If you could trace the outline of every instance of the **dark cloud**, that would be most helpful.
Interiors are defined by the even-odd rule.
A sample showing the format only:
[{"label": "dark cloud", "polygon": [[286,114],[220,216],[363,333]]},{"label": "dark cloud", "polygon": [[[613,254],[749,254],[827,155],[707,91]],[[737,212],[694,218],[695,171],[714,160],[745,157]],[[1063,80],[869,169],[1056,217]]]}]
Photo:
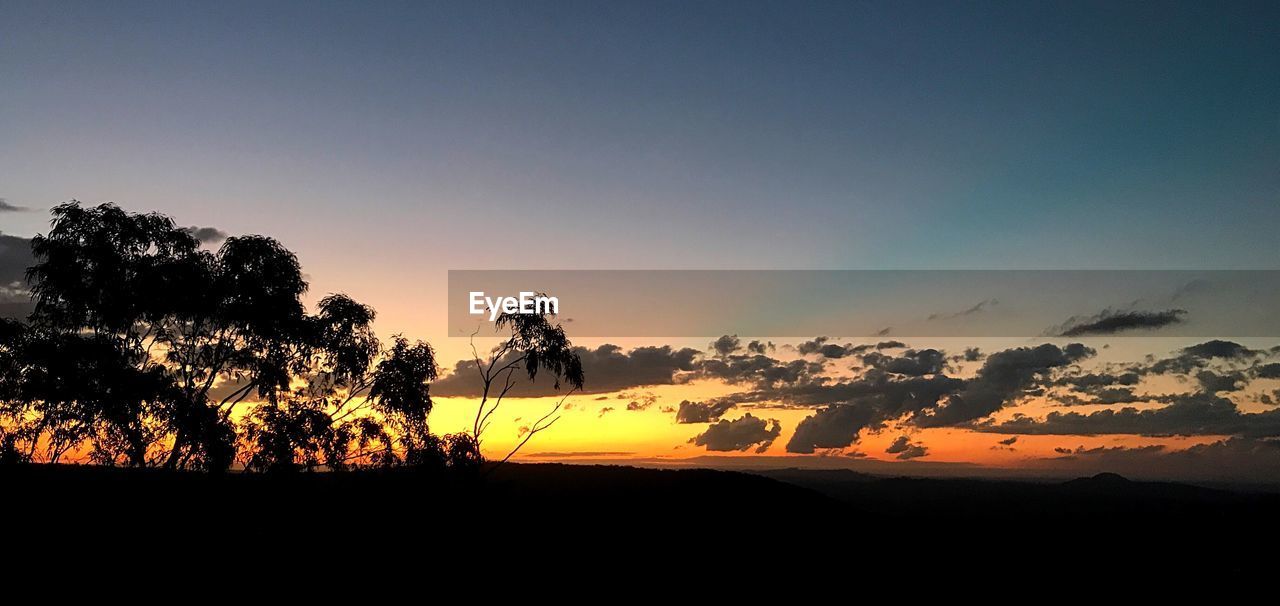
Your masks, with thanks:
[{"label": "dark cloud", "polygon": [[1069,365],[1095,354],[1094,350],[1077,343],[1061,348],[1052,344],[1004,350],[990,355],[972,380],[968,381],[962,391],[948,398],[944,405],[918,414],[915,421],[919,426],[930,427],[954,425],[988,416],[1019,396],[1037,380],[1053,369]]},{"label": "dark cloud", "polygon": [[1093,392],[1101,388],[1119,385],[1126,386],[1137,385],[1142,378],[1135,372],[1124,372],[1119,374],[1093,373],[1066,375],[1060,377],[1050,384],[1058,386],[1068,386],[1082,391]]},{"label": "dark cloud", "polygon": [[1213,340],[1187,347],[1182,350],[1184,355],[1205,359],[1237,359],[1246,358],[1258,355],[1260,351],[1250,349],[1238,343],[1222,340]]},{"label": "dark cloud", "polygon": [[1194,370],[1208,366],[1212,362],[1217,361],[1229,363],[1247,362],[1264,352],[1250,349],[1238,343],[1222,340],[1212,340],[1182,349],[1177,356],[1160,360],[1144,367],[1136,367],[1134,371],[1148,374],[1189,373]]},{"label": "dark cloud", "polygon": [[[802,355],[806,355],[819,352],[823,346],[827,345],[830,337],[820,336],[808,341],[804,341],[797,346],[797,351]],[[843,351],[843,347],[841,347],[841,351]]]},{"label": "dark cloud", "polygon": [[817,354],[830,359],[837,359],[853,355],[857,355],[872,350],[880,350],[907,347],[904,343],[897,341],[883,341],[876,344],[859,344],[843,345],[831,343],[829,337],[821,336],[811,340],[800,343],[797,347],[797,352],[803,355]]},{"label": "dark cloud", "polygon": [[993,298],[979,302],[971,307],[957,312],[947,313],[936,313],[932,314],[927,317],[927,321],[945,320],[964,317],[980,313],[992,307],[998,305],[998,301]]},{"label": "dark cloud", "polygon": [[616,410],[612,407],[601,407],[598,412],[598,418],[601,418],[607,414]]},{"label": "dark cloud", "polygon": [[1087,414],[1072,412],[1051,412],[1042,420],[1020,415],[1002,423],[976,425],[976,429],[1001,433],[1056,435],[1094,435],[1127,434],[1155,436],[1189,436],[1210,435],[1256,437],[1280,437],[1280,409],[1257,413],[1242,413],[1230,399],[1199,393],[1173,397],[1171,404],[1159,408],[1141,409],[1131,407],[1101,410]]},{"label": "dark cloud", "polygon": [[816,353],[826,358],[833,359],[838,359],[858,351],[862,351],[864,346],[854,346],[858,349],[852,351],[845,346],[834,344],[828,344],[819,348]]},{"label": "dark cloud", "polygon": [[927,456],[927,448],[922,444],[912,443],[908,436],[903,435],[896,439],[885,451],[887,454],[897,454],[897,459],[904,460]]},{"label": "dark cloud", "polygon": [[209,227],[190,226],[182,228],[183,231],[197,239],[200,243],[216,243],[225,240],[229,235],[217,228]]},{"label": "dark cloud", "polygon": [[1076,337],[1090,335],[1107,335],[1132,330],[1142,329],[1153,330],[1182,322],[1187,312],[1181,309],[1173,309],[1162,311],[1118,311],[1109,309],[1088,317],[1072,317],[1050,332],[1063,337]]},{"label": "dark cloud", "polygon": [[31,239],[7,235],[0,233],[0,317],[24,319],[35,309],[25,277],[26,270],[35,263],[31,248]]},{"label": "dark cloud", "polygon": [[8,286],[18,283],[25,286],[26,282],[25,275],[27,269],[35,264],[30,239],[0,233],[0,285]]},{"label": "dark cloud", "polygon": [[1145,454],[1159,452],[1164,450],[1164,445],[1147,445],[1149,446],[1134,447],[1116,446],[1112,447],[1102,446],[1090,448],[1086,448],[1081,445],[1074,449],[1059,447],[1055,447],[1054,451],[1060,454],[1066,455],[1071,458],[1078,457],[1107,457],[1118,454],[1134,454],[1132,453]]},{"label": "dark cloud", "polygon": [[[677,384],[681,373],[695,371],[698,351],[690,348],[676,350],[668,346],[654,347],[641,347],[625,352],[617,345],[605,344],[595,349],[575,348],[582,361],[586,382],[581,393],[590,394],[608,393],[647,386]],[[473,360],[461,360],[456,363],[452,372],[432,385],[432,395],[444,397],[478,397],[483,390]],[[538,397],[556,395],[564,392],[554,390],[552,379],[539,375],[533,383],[521,376],[507,397]]]},{"label": "dark cloud", "polygon": [[1269,363],[1271,364],[1262,365],[1255,369],[1255,375],[1257,378],[1270,379],[1275,379],[1280,378],[1280,363]]},{"label": "dark cloud", "polygon": [[732,383],[749,383],[766,387],[799,383],[810,379],[822,373],[824,369],[821,363],[803,360],[781,361],[771,357],[757,354],[727,356],[703,360],[697,364],[697,377],[717,379]]},{"label": "dark cloud", "polygon": [[676,413],[676,422],[681,424],[700,423],[706,423],[716,420],[735,405],[731,400],[723,400],[704,402],[696,402],[685,400],[680,403]]},{"label": "dark cloud", "polygon": [[1203,279],[1193,279],[1179,287],[1170,297],[1170,301],[1174,302],[1186,297],[1208,291],[1211,285],[1209,282]]},{"label": "dark cloud", "polygon": [[946,368],[946,355],[941,351],[934,349],[908,350],[897,356],[890,356],[876,352],[865,354],[862,358],[862,362],[869,367],[891,373],[913,376],[921,376],[941,373]]},{"label": "dark cloud", "polygon": [[1204,393],[1213,393],[1239,391],[1248,382],[1243,372],[1233,372],[1220,374],[1209,370],[1205,370],[1197,373],[1196,379]]},{"label": "dark cloud", "polygon": [[846,448],[856,441],[861,430],[867,427],[881,417],[881,413],[871,404],[863,402],[855,404],[843,404],[830,406],[801,421],[786,446],[787,452],[810,454],[819,449]]},{"label": "dark cloud", "polygon": [[765,342],[754,340],[747,345],[747,349],[750,353],[763,355],[775,351],[777,346],[772,342]]},{"label": "dark cloud", "polygon": [[1134,389],[1121,387],[1110,387],[1097,390],[1093,395],[1092,403],[1106,405],[1137,402],[1142,399],[1134,393]]},{"label": "dark cloud", "polygon": [[626,410],[631,411],[641,411],[646,410],[652,406],[657,402],[657,396],[651,393],[642,393],[638,394],[626,393],[617,395],[618,399],[623,399],[630,400],[626,406]]},{"label": "dark cloud", "polygon": [[853,380],[838,382],[816,381],[782,387],[776,389],[742,393],[732,396],[742,402],[755,402],[780,401],[792,406],[801,407],[828,406],[834,404],[856,404],[870,407],[876,411],[878,420],[887,420],[935,406],[942,397],[959,389],[965,384],[964,380],[939,375],[928,377],[909,377],[893,375],[876,370],[872,370]]},{"label": "dark cloud", "polygon": [[691,440],[694,445],[706,447],[708,451],[745,451],[755,446],[755,453],[763,453],[777,438],[782,430],[778,420],[763,420],[748,413],[741,418],[732,421],[722,420],[708,427],[706,431]]},{"label": "dark cloud", "polygon": [[6,198],[0,198],[0,213],[9,212],[25,212],[33,210],[29,208],[11,204]]},{"label": "dark cloud", "polygon": [[720,337],[711,343],[711,348],[718,356],[727,356],[736,352],[742,349],[741,341],[737,335],[725,335]]}]

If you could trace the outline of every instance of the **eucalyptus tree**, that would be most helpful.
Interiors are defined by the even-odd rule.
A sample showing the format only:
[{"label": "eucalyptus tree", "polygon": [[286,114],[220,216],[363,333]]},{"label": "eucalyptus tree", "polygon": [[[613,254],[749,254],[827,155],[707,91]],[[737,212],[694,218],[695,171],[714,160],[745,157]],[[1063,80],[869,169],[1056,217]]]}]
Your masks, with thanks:
[{"label": "eucalyptus tree", "polygon": [[[275,240],[261,236],[231,237],[217,251],[205,250],[195,238],[164,215],[129,213],[110,203],[88,208],[74,201],[54,208],[50,232],[31,241],[35,264],[27,273],[36,302],[30,325],[8,322],[0,326],[0,460],[54,460],[87,443],[94,461],[110,464],[224,471],[238,458],[252,470],[344,469],[353,465],[474,466],[480,461],[477,436],[460,434],[441,438],[431,434],[427,420],[432,408],[430,385],[440,372],[431,345],[398,337],[384,351],[373,330],[374,310],[342,294],[325,296],[310,315],[302,302],[308,287],[295,255]],[[501,319],[498,325],[513,327],[510,352],[519,352],[531,379],[540,367],[581,384],[576,358],[565,358],[567,340],[548,325]]]},{"label": "eucalyptus tree", "polygon": [[[43,331],[91,338],[114,346],[120,363],[160,384],[153,393],[113,392],[122,414],[97,416],[90,420],[104,429],[87,433],[96,448],[108,452],[116,434],[135,436],[125,461],[134,465],[156,462],[172,468],[226,469],[234,461],[237,436],[231,412],[246,399],[275,403],[291,393],[298,375],[323,374],[337,389],[347,389],[346,381],[363,374],[379,347],[369,326],[373,311],[340,295],[324,299],[316,316],[307,315],[301,298],[308,288],[295,255],[270,237],[252,236],[228,238],[216,253],[202,249],[197,240],[167,217],[155,213],[133,214],[107,203],[90,209],[73,202],[53,208],[52,230],[31,242],[36,264],[27,273],[37,303],[31,320]],[[216,399],[210,397],[215,385],[233,385]]]},{"label": "eucalyptus tree", "polygon": [[535,435],[551,427],[559,418],[559,412],[567,397],[583,387],[585,380],[581,361],[561,325],[553,322],[555,314],[545,311],[536,311],[532,313],[502,313],[495,319],[495,328],[508,334],[484,359],[473,346],[474,361],[481,383],[481,399],[477,409],[472,431],[473,445],[478,456],[480,441],[494,414],[513,387],[521,380],[535,381],[540,371],[550,375],[554,389],[561,390],[562,384],[568,388],[565,393],[548,412],[531,424],[521,440],[499,463],[506,462]]},{"label": "eucalyptus tree", "polygon": [[23,392],[26,364],[24,358],[24,346],[28,336],[28,330],[26,325],[15,320],[0,318],[0,464],[24,462],[30,459],[24,446],[25,438],[23,424],[26,416]]},{"label": "eucalyptus tree", "polygon": [[243,433],[247,469],[275,471],[317,468],[342,469],[349,463],[353,443],[367,449],[373,442],[385,443],[389,440],[378,423],[353,415],[367,404],[366,394],[372,381],[371,366],[380,352],[380,344],[372,329],[374,310],[343,295],[330,295],[320,301],[316,315],[304,317],[299,336],[285,353],[288,364],[261,375],[268,378],[279,372],[280,380],[254,381],[251,376],[225,398],[242,399],[256,387],[262,401],[255,405],[244,422]]},{"label": "eucalyptus tree", "polygon": [[420,467],[443,467],[446,463],[444,445],[441,439],[429,432],[428,417],[433,408],[429,384],[438,377],[439,369],[433,348],[422,340],[412,345],[405,338],[397,336],[383,359],[378,363],[369,394],[373,406],[385,421],[398,440],[404,464]]}]

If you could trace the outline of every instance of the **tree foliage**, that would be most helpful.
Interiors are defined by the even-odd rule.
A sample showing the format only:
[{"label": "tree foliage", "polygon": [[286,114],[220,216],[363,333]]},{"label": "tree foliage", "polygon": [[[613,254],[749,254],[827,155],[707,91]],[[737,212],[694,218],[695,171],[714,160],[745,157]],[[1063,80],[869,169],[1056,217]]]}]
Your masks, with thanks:
[{"label": "tree foliage", "polygon": [[[31,241],[36,264],[27,272],[36,307],[28,322],[0,322],[0,462],[57,460],[77,449],[102,464],[224,471],[239,461],[247,470],[276,471],[407,465],[416,467],[474,469],[482,462],[477,435],[436,436],[429,431],[430,385],[440,373],[431,345],[396,336],[385,350],[373,330],[374,310],[342,294],[327,295],[310,314],[302,301],[308,287],[296,256],[274,239],[262,236],[231,237],[216,251],[203,249],[198,241],[164,215],[130,213],[110,204],[87,208],[75,201],[55,207],[50,231]],[[541,368],[580,384],[581,369],[562,356],[554,334],[505,319],[518,333],[530,377]]]}]

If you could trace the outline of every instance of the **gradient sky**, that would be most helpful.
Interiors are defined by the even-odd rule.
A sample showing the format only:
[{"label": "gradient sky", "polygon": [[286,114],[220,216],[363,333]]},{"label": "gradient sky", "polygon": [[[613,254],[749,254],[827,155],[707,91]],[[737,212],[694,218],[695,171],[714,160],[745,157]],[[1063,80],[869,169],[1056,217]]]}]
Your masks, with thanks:
[{"label": "gradient sky", "polygon": [[[340,290],[379,308],[379,331],[442,340],[447,269],[600,268],[1276,268],[1280,254],[1280,7],[1277,3],[899,2],[856,3],[664,2],[342,3],[0,2],[0,195],[14,205],[42,209],[72,198],[170,214],[181,223],[276,236],[299,254],[317,295]],[[0,232],[28,237],[46,227],[46,212],[4,212]]]}]

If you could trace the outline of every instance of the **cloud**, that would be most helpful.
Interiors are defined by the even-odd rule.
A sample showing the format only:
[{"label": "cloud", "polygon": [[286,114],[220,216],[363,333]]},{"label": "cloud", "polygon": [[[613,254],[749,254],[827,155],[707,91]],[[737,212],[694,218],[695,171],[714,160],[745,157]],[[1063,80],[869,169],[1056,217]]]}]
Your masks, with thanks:
[{"label": "cloud", "polygon": [[1200,371],[1196,376],[1196,380],[1200,385],[1202,392],[1209,393],[1228,392],[1237,391],[1243,388],[1247,381],[1243,372],[1233,372],[1221,374],[1208,370]]},{"label": "cloud", "polygon": [[1112,447],[1102,446],[1087,448],[1079,446],[1074,449],[1062,447],[1055,447],[1054,452],[1067,456],[1064,458],[1091,457],[1110,458],[1111,455],[1124,454],[1148,454],[1162,451],[1166,448],[1162,445],[1146,445],[1148,446],[1134,447],[1116,446]]},{"label": "cloud", "polygon": [[190,226],[182,228],[182,231],[194,237],[201,243],[216,243],[225,240],[229,235],[217,228],[209,227]]},{"label": "cloud", "polygon": [[741,418],[732,421],[722,420],[708,427],[706,431],[691,440],[696,446],[705,446],[708,451],[745,451],[755,446],[755,453],[763,453],[777,438],[782,433],[779,421],[771,419],[767,422],[763,419],[757,418],[748,413]]},{"label": "cloud", "polygon": [[1132,330],[1142,329],[1153,330],[1182,322],[1187,312],[1181,309],[1173,309],[1162,311],[1118,311],[1107,309],[1093,316],[1083,317],[1076,316],[1069,319],[1061,325],[1050,330],[1051,334],[1063,337],[1076,337],[1090,335],[1107,335]]},{"label": "cloud", "polygon": [[998,441],[998,444],[1006,446],[1010,446],[1014,444],[1018,441],[1019,437],[1017,436],[1013,436],[1003,440]]},{"label": "cloud", "polygon": [[861,361],[869,367],[891,373],[913,376],[921,376],[941,373],[946,367],[946,355],[941,351],[934,349],[908,350],[897,356],[890,356],[877,352],[865,354]]},{"label": "cloud", "polygon": [[1126,434],[1156,436],[1197,436],[1208,435],[1254,437],[1280,437],[1280,409],[1257,413],[1242,413],[1232,400],[1208,394],[1199,393],[1174,396],[1171,403],[1162,407],[1150,409],[1126,408],[1101,410],[1086,414],[1074,412],[1050,412],[1042,420],[1020,415],[1001,423],[975,425],[975,429],[1000,433],[1051,435],[1097,435]]},{"label": "cloud", "polygon": [[912,443],[908,436],[903,435],[898,438],[884,451],[889,454],[897,454],[897,459],[906,460],[926,456],[928,449],[922,444]]},{"label": "cloud", "polygon": [[[802,355],[806,355],[814,353],[819,353],[822,347],[826,346],[830,338],[825,336],[820,336],[808,341],[804,341],[797,346],[797,351]],[[843,346],[834,345],[839,348],[843,353]]]},{"label": "cloud", "polygon": [[803,355],[817,354],[829,359],[837,359],[852,355],[857,355],[872,350],[880,350],[907,347],[904,343],[897,341],[883,341],[876,344],[860,344],[842,345],[829,342],[829,337],[819,336],[812,340],[803,342],[797,346],[797,352]]},{"label": "cloud", "polygon": [[[695,361],[700,352],[691,348],[674,349],[669,346],[636,348],[626,352],[616,345],[606,344],[593,349],[582,347],[575,348],[582,361],[586,382],[581,393],[588,394],[609,393],[647,386],[676,384],[680,379],[681,373],[693,372],[697,367]],[[443,397],[478,397],[483,391],[474,360],[461,360],[456,362],[451,373],[431,385],[432,395]],[[526,376],[519,376],[508,397],[540,397],[558,395],[564,393],[554,389],[552,379],[539,374],[536,381],[529,381]]]},{"label": "cloud", "polygon": [[0,213],[9,212],[27,212],[33,210],[33,209],[21,206],[12,205],[6,198],[0,198]]},{"label": "cloud", "polygon": [[1175,302],[1182,298],[1208,291],[1211,285],[1209,282],[1203,279],[1194,279],[1182,285],[1170,296],[1170,302]]},{"label": "cloud", "polygon": [[26,285],[25,275],[28,268],[35,264],[34,258],[31,248],[31,239],[8,235],[0,233],[0,285],[10,285],[16,282]]},{"label": "cloud", "polygon": [[[837,380],[821,375],[802,375],[796,381],[774,385],[760,384],[757,389],[729,395],[714,402],[720,414],[736,403],[818,409],[799,423],[787,446],[788,452],[813,453],[824,449],[845,448],[857,442],[863,430],[878,429],[893,421],[923,428],[961,426],[1002,433],[1095,435],[1113,433],[1137,433],[1151,435],[1273,435],[1280,423],[1280,413],[1241,414],[1229,400],[1214,400],[1211,393],[1144,395],[1134,389],[1148,369],[1140,365],[1115,372],[1080,373],[1076,365],[1097,351],[1075,342],[1062,347],[1052,344],[1008,349],[989,354],[971,379],[959,379],[940,373],[919,376],[889,372],[895,359],[926,363],[898,370],[935,370],[940,355],[907,351],[901,356],[872,356],[873,367],[851,380]],[[1116,405],[1137,402],[1162,403],[1165,407],[1140,409],[1129,407],[1090,414],[1053,412],[1042,421],[1019,415],[1004,423],[974,423],[1030,395],[1045,394],[1045,387],[1067,387],[1084,394],[1059,396],[1060,403]],[[1261,353],[1227,341],[1210,341],[1182,349],[1174,359],[1179,365],[1195,367],[1207,360],[1249,361]],[[1249,373],[1217,372],[1199,378],[1211,389],[1224,388],[1241,389]],[[686,417],[708,418],[709,414],[692,415],[686,406]],[[1169,366],[1167,359],[1153,366]],[[698,411],[714,403],[698,404]]]},{"label": "cloud", "polygon": [[1271,364],[1262,365],[1255,369],[1255,375],[1257,378],[1270,379],[1280,378],[1280,363],[1269,363]]},{"label": "cloud", "polygon": [[1077,343],[1061,348],[1053,344],[1010,349],[990,354],[972,380],[968,381],[962,391],[948,398],[942,406],[922,412],[913,420],[922,427],[935,427],[953,425],[985,417],[1004,407],[1007,403],[1019,397],[1040,378],[1053,369],[1069,365],[1096,354],[1095,350]]},{"label": "cloud", "polygon": [[776,350],[776,346],[772,341],[765,342],[754,340],[747,345],[748,352],[763,355]]},{"label": "cloud", "polygon": [[829,406],[802,420],[786,446],[786,452],[810,454],[819,449],[842,448],[850,446],[857,440],[860,432],[881,417],[880,412],[873,405],[864,402],[853,404],[841,404]]},{"label": "cloud", "polygon": [[681,401],[676,412],[676,422],[681,424],[704,423],[716,420],[735,405],[733,401],[723,399],[709,402],[696,402],[687,400]]},{"label": "cloud", "polygon": [[7,235],[0,233],[0,317],[23,319],[27,317],[35,307],[31,299],[31,293],[26,282],[25,271],[35,263],[31,248],[31,239]]},{"label": "cloud", "polygon": [[971,307],[961,311],[950,313],[935,313],[928,316],[926,321],[945,320],[968,316],[983,312],[991,307],[998,305],[998,301],[993,298],[981,301]]},{"label": "cloud", "polygon": [[821,363],[802,360],[781,361],[771,357],[757,354],[745,354],[706,359],[697,364],[697,377],[723,380],[730,383],[749,383],[761,386],[768,386],[794,384],[808,380],[822,373],[824,369]]},{"label": "cloud", "polygon": [[622,393],[617,396],[618,399],[625,399],[630,400],[626,406],[626,410],[631,411],[641,411],[646,410],[655,404],[658,398],[655,394],[649,393],[641,393],[637,394],[629,393]]},{"label": "cloud", "polygon": [[1069,375],[1065,375],[1052,382],[1051,385],[1072,387],[1082,391],[1093,392],[1103,388],[1118,385],[1130,386],[1137,385],[1142,378],[1135,372],[1125,372],[1116,374],[1098,373],[1092,373]]},{"label": "cloud", "polygon": [[1238,363],[1248,362],[1265,352],[1250,349],[1238,343],[1222,340],[1212,340],[1182,349],[1177,356],[1160,360],[1149,365],[1134,367],[1133,371],[1148,374],[1188,373],[1194,370],[1208,366],[1211,362]]},{"label": "cloud", "polygon": [[734,353],[742,348],[741,341],[737,335],[725,335],[720,337],[711,343],[711,348],[720,356],[727,356]]}]

